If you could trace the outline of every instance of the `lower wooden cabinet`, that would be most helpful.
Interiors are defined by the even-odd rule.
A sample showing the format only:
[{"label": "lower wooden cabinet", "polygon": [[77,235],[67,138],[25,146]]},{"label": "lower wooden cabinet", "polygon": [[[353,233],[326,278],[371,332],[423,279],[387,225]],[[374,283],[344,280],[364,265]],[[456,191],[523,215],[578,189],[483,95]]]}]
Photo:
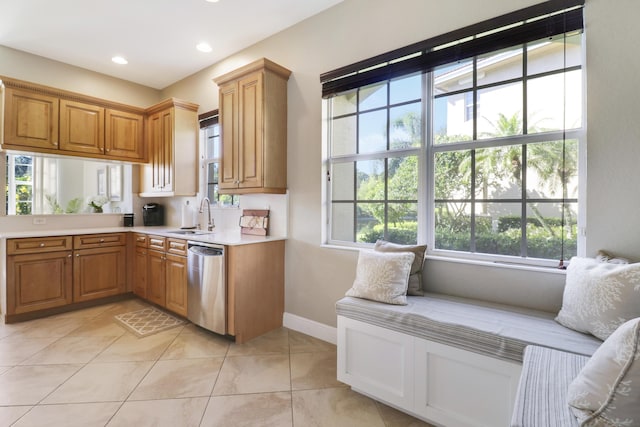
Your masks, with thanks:
[{"label": "lower wooden cabinet", "polygon": [[7,314],[20,314],[67,305],[71,303],[73,295],[72,290],[73,264],[71,251],[57,251],[53,252],[7,256],[7,286],[6,290],[7,304]]},{"label": "lower wooden cabinet", "polygon": [[133,278],[135,282],[133,286],[135,294],[186,318],[187,314],[187,282],[188,278],[186,253],[187,245],[185,240],[168,238],[157,236],[149,236],[139,235],[135,238],[136,246],[136,251]]},{"label": "lower wooden cabinet", "polygon": [[79,302],[116,295],[124,292],[126,288],[126,248],[122,246],[87,249],[74,251],[74,259],[73,276],[74,302]]},{"label": "lower wooden cabinet", "polygon": [[148,258],[147,249],[144,247],[136,247],[135,250],[133,272],[133,292],[141,298],[146,299],[147,297],[148,277],[147,266]]},{"label": "lower wooden cabinet", "polygon": [[148,281],[147,286],[147,299],[152,302],[163,307],[165,306],[166,302],[165,260],[165,253],[157,250],[149,250],[147,257],[147,277]]},{"label": "lower wooden cabinet", "polygon": [[187,316],[187,282],[188,278],[187,265],[187,258],[182,256],[167,254],[165,259],[166,287],[166,308],[185,317]]},{"label": "lower wooden cabinet", "polygon": [[126,233],[108,233],[71,236],[56,236],[29,238],[6,239],[6,277],[7,317],[18,315],[116,295],[126,292]]}]

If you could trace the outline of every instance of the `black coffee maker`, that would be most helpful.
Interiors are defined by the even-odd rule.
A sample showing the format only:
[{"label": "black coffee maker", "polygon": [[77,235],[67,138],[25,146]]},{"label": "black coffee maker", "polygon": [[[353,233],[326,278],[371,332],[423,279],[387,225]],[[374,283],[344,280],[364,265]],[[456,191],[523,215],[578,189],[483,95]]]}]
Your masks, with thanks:
[{"label": "black coffee maker", "polygon": [[164,208],[162,205],[155,203],[148,203],[143,206],[143,222],[144,226],[159,226],[164,225]]}]

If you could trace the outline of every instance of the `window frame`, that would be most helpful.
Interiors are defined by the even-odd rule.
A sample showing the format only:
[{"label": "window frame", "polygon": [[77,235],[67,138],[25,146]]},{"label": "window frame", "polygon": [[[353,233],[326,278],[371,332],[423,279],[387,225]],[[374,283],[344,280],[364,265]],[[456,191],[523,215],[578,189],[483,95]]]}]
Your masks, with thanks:
[{"label": "window frame", "polygon": [[[220,167],[221,161],[222,150],[220,134],[219,115],[218,110],[214,110],[199,115],[199,119],[202,145],[200,167],[202,171],[202,176],[200,190],[202,197],[206,197],[210,199],[211,206],[220,208],[223,207],[232,207],[237,208],[239,205],[239,195],[228,195],[231,199],[231,204],[220,203],[220,198],[221,194],[215,190],[213,192],[217,197],[209,198],[209,189],[211,185],[215,186],[219,185],[219,182],[210,182],[209,170],[211,165],[218,164],[218,172]],[[219,157],[207,157],[207,143],[209,138],[217,138],[220,145],[218,151]],[[210,129],[214,135],[207,135]],[[212,130],[217,126],[217,133]]]},{"label": "window frame", "polygon": [[[452,258],[474,261],[486,261],[499,264],[511,264],[556,267],[558,260],[474,252],[463,252],[435,248],[435,154],[451,150],[483,148],[514,145],[522,146],[538,142],[564,141],[574,139],[578,140],[578,195],[575,201],[578,205],[577,230],[577,255],[584,254],[586,243],[585,238],[586,134],[585,47],[583,26],[579,25],[582,40],[581,63],[573,69],[580,69],[582,74],[582,122],[580,128],[518,135],[510,137],[476,139],[476,130],[478,100],[477,90],[482,87],[474,79],[473,92],[474,140],[457,142],[439,145],[434,144],[434,103],[433,68],[423,71],[422,118],[422,146],[418,155],[418,234],[416,244],[427,244],[429,256]],[[459,36],[476,28],[482,28],[487,21],[469,27],[385,54],[321,75],[323,86],[323,139],[325,158],[322,171],[326,178],[323,194],[325,204],[322,236],[324,245],[359,248],[372,247],[371,243],[358,243],[355,227],[353,242],[332,239],[332,185],[330,181],[332,164],[337,162],[358,161],[357,156],[332,156],[330,123],[332,119],[329,97],[383,81],[389,81],[411,74],[393,74],[399,67],[387,72],[381,70],[396,65],[406,58],[401,58],[394,64],[390,56],[404,54],[409,60],[422,54],[411,54],[418,45],[432,45],[441,42],[452,34]],[[535,6],[500,17],[499,21],[504,23],[511,19],[529,19],[522,16],[533,10],[548,12],[544,7],[559,7],[560,15],[570,10],[572,20],[576,20],[576,10],[582,8],[584,1],[578,0],[567,2],[561,0]],[[563,73],[570,71],[567,67],[560,71],[527,75],[525,67],[525,74],[518,80],[523,82],[546,74]],[[526,42],[500,46],[482,53],[498,52],[503,49],[521,44],[526,55],[526,45],[536,40],[532,39]],[[335,90],[342,85],[348,89],[340,93]],[[475,55],[469,58],[473,61],[475,74],[476,57],[482,55]],[[523,110],[523,128],[526,127],[526,114]],[[527,206],[529,200],[525,198],[518,202]],[[562,204],[572,202],[562,198]],[[493,84],[504,84],[505,80]],[[354,193],[354,204],[358,202]],[[360,81],[368,84],[354,83]],[[570,30],[561,34],[569,34]],[[379,76],[388,77],[383,80]]]},{"label": "window frame", "polygon": [[[417,167],[419,175],[425,162],[425,115],[424,90],[419,98],[414,98],[395,103],[391,102],[391,93],[390,86],[392,81],[410,77],[412,74],[385,81],[386,89],[386,103],[382,106],[360,110],[360,88],[351,90],[346,93],[356,91],[356,108],[354,112],[333,116],[331,110],[332,102],[323,99],[323,110],[326,115],[326,127],[327,135],[332,135],[332,120],[354,116],[356,120],[356,154],[342,154],[333,156],[331,151],[332,145],[329,136],[327,140],[327,158],[324,166],[326,186],[324,191],[327,208],[326,215],[326,237],[325,241],[328,245],[358,247],[366,247],[372,244],[357,242],[358,224],[358,204],[369,203],[385,204],[385,217],[388,217],[388,205],[392,203],[415,203],[417,218],[417,238],[419,242],[424,240],[420,218],[426,216],[425,205],[421,196],[424,192],[424,180],[418,180],[417,199],[396,200],[388,198],[388,185],[389,179],[388,160],[413,156],[417,157]],[[333,181],[332,170],[334,165],[341,164],[354,163],[354,174],[357,175],[357,162],[371,161],[374,160],[384,160],[385,198],[378,200],[358,199],[356,175],[353,180],[353,199],[333,199]],[[401,149],[391,149],[391,118],[390,109],[413,104],[420,102],[420,111],[421,129],[419,146]],[[358,119],[359,115],[382,110],[386,112],[387,125],[386,130],[386,149],[359,153],[359,143],[360,137]],[[342,204],[353,203],[353,242],[343,240],[333,239],[333,226],[331,221],[332,207],[334,203]],[[424,89],[425,81],[424,73],[419,73],[421,85]],[[384,225],[384,239],[388,235],[388,221]]]}]

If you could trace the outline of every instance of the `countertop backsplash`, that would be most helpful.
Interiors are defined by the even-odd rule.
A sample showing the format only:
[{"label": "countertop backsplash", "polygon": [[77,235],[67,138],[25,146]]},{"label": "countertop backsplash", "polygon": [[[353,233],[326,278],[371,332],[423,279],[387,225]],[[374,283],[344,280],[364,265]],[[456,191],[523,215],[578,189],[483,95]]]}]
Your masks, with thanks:
[{"label": "countertop backsplash", "polygon": [[[240,195],[240,207],[212,207],[211,213],[215,223],[215,232],[231,232],[239,230],[239,221],[243,209],[270,209],[269,230],[269,235],[276,237],[288,237],[288,223],[289,199],[288,194],[281,195],[267,194]],[[118,227],[123,225],[123,213],[104,213],[100,214],[37,215],[21,216],[0,216],[0,233],[5,232],[69,229],[100,228]],[[163,204],[165,208],[165,226],[179,228],[181,224],[182,206],[188,199],[196,216],[202,198],[190,197],[156,198],[140,198],[134,195],[134,226],[143,226],[142,215],[142,205],[152,202]]]}]

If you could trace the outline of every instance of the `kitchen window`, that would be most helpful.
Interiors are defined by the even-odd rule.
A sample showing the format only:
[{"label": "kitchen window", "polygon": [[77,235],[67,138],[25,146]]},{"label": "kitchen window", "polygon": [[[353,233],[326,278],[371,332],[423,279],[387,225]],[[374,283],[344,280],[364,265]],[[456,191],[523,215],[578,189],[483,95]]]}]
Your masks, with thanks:
[{"label": "kitchen window", "polygon": [[211,202],[213,204],[220,206],[237,206],[239,203],[239,195],[220,194],[218,190],[219,171],[221,158],[221,142],[218,109],[199,116],[202,138],[204,142],[204,146],[201,167],[204,172],[204,192]]},{"label": "kitchen window", "polygon": [[537,5],[388,53],[322,75],[328,153],[326,159],[327,243],[356,246],[370,244],[380,238],[404,244],[428,243],[432,253],[495,260],[514,256],[535,263],[550,264],[542,260],[566,259],[577,253],[580,185],[580,149],[584,145],[582,60],[583,56],[582,0],[556,0]]}]

